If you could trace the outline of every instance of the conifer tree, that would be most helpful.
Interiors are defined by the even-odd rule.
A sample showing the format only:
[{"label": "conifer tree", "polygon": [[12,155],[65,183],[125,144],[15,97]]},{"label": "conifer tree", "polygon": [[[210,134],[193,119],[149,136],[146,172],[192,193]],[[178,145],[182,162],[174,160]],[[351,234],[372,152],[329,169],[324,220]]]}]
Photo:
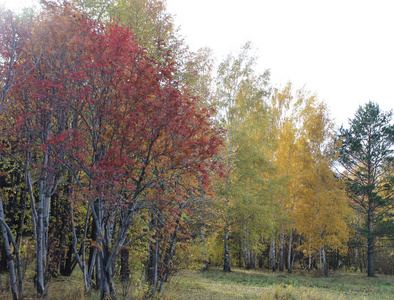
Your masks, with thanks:
[{"label": "conifer tree", "polygon": [[394,179],[392,171],[394,136],[394,125],[391,124],[392,118],[392,112],[385,112],[381,111],[377,103],[369,102],[363,106],[360,106],[352,120],[349,120],[349,128],[340,128],[339,137],[342,143],[340,155],[340,162],[344,170],[342,175],[346,182],[347,192],[353,206],[357,213],[364,218],[365,229],[359,229],[360,233],[367,234],[368,277],[375,277],[374,268],[375,240],[377,236],[384,234],[386,230],[382,230],[385,224],[384,219],[392,209],[394,202],[393,187]]}]

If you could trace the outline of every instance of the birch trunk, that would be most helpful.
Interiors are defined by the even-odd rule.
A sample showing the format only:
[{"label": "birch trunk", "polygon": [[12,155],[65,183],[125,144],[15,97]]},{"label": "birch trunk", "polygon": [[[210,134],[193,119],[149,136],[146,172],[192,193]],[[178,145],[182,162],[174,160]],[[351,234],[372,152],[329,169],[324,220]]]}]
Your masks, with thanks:
[{"label": "birch trunk", "polygon": [[279,271],[282,272],[284,271],[284,234],[283,230],[280,234],[280,239],[279,256]]},{"label": "birch trunk", "polygon": [[324,268],[324,272],[325,276],[328,276],[328,268],[326,260],[325,252],[325,248],[323,244],[322,251],[322,255]]},{"label": "birch trunk", "polygon": [[[82,247],[82,260],[77,250],[77,236],[75,227],[74,222],[74,216],[73,205],[71,202],[70,209],[71,217],[71,221],[73,236],[73,248],[76,259],[79,266],[82,271],[83,275],[84,283],[84,287],[86,292],[89,292],[90,288],[90,281],[89,279],[85,261],[85,251],[84,242],[83,240]],[[88,217],[90,212],[88,208],[87,216],[85,222],[85,226],[84,235],[87,231]],[[85,240],[85,235],[84,238]]]},{"label": "birch trunk", "polygon": [[229,243],[229,239],[230,235],[229,230],[229,225],[227,224],[225,228],[224,248],[224,264],[223,271],[226,272],[231,272],[230,263]]},{"label": "birch trunk", "polygon": [[[31,176],[29,171],[27,170],[29,190],[31,201],[33,219],[34,233],[35,240],[37,265],[36,264],[37,292],[39,297],[46,297],[46,276],[48,229],[50,209],[51,197],[56,187],[54,175],[52,171],[53,167],[49,167],[51,163],[50,155],[46,153],[43,158],[43,163],[41,173],[38,182],[39,182],[39,186],[37,202],[37,211],[35,208],[33,186]],[[29,166],[29,160],[26,165]]]},{"label": "birch trunk", "polygon": [[293,225],[291,225],[291,227],[289,239],[288,255],[287,260],[288,258],[288,273],[292,273],[292,261],[291,257],[292,249],[293,231]]},{"label": "birch trunk", "polygon": [[255,249],[254,254],[254,268],[256,271],[257,267],[257,252]]},{"label": "birch trunk", "polygon": [[274,239],[271,240],[270,249],[270,258],[271,270],[275,272],[276,270],[276,243]]},{"label": "birch trunk", "polygon": [[45,216],[44,215],[44,179],[40,177],[39,184],[39,196],[37,206],[37,234],[36,238],[37,242],[36,256],[37,262],[37,292],[39,297],[45,297],[46,294],[45,277],[44,273],[45,269],[45,250],[44,252],[45,244],[45,239],[44,220]]}]

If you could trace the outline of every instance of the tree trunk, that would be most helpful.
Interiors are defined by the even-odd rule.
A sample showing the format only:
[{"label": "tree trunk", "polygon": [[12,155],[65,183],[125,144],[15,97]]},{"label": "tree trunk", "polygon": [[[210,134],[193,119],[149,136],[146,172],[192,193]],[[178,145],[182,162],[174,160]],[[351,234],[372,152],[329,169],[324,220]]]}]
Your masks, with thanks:
[{"label": "tree trunk", "polygon": [[362,250],[361,251],[359,254],[359,260],[360,272],[363,273],[363,255],[364,257]]},{"label": "tree trunk", "polygon": [[[70,207],[71,220],[71,224],[73,236],[73,248],[72,246],[75,256],[75,258],[78,263],[83,274],[83,277],[85,290],[87,293],[90,289],[90,278],[88,278],[88,272],[86,266],[86,262],[84,252],[84,245],[82,242],[82,246],[83,258],[81,259],[77,249],[77,236],[75,227],[74,222],[74,217],[73,204],[71,204]],[[86,226],[88,221],[88,217],[86,217],[85,222],[85,233],[86,231]],[[88,216],[89,214],[89,208],[87,214]],[[71,253],[69,252],[70,253],[70,257],[71,257]]]},{"label": "tree trunk", "polygon": [[[240,251],[244,252],[243,253],[244,261],[246,269],[250,269],[251,267],[251,263],[250,250],[247,243],[247,231],[245,227],[245,234],[243,244],[243,246],[241,240],[240,242]],[[241,260],[240,262],[240,268],[241,266]]]},{"label": "tree trunk", "polygon": [[368,248],[367,252],[368,258],[368,277],[374,277],[374,245],[373,226],[373,215],[371,209],[369,209],[368,214],[368,235],[367,240],[368,238]]},{"label": "tree trunk", "polygon": [[[96,246],[90,245],[89,249],[88,270],[89,282],[92,283],[94,282],[94,278],[96,282],[94,283],[95,289],[98,289],[100,280],[99,279],[99,273],[98,269],[99,269],[97,261],[98,261],[97,256],[97,252],[98,250]],[[98,235],[96,223],[94,219],[95,218],[92,218],[91,223],[91,239],[97,243]]]},{"label": "tree trunk", "polygon": [[[39,179],[39,188],[37,202],[37,211],[35,211],[34,195],[31,176],[29,171],[26,172],[28,176],[29,191],[31,199],[35,242],[36,250],[37,293],[41,298],[46,296],[46,267],[47,257],[48,235],[48,228],[50,208],[51,198],[51,193],[53,192],[55,184],[55,179],[50,167],[49,167],[51,163],[49,154],[45,154],[43,160],[43,169]],[[46,136],[49,136],[48,132]]]},{"label": "tree trunk", "polygon": [[229,243],[230,234],[229,231],[229,225],[227,224],[225,228],[224,248],[224,264],[223,271],[226,272],[231,272],[230,263]]},{"label": "tree trunk", "polygon": [[[153,297],[154,299],[157,290],[158,284],[158,274],[159,252],[159,241],[158,232],[156,232],[156,239],[154,252],[153,271],[153,280],[152,284],[153,288]],[[156,220],[156,229],[157,227],[157,218]]]},{"label": "tree trunk", "polygon": [[159,231],[160,229],[158,221],[156,216],[152,213],[150,224],[151,230],[155,230],[154,243],[149,244],[149,251],[146,265],[145,274],[146,280],[148,281],[150,289],[152,294],[152,298],[154,298],[157,291],[158,285],[159,259],[159,241],[161,238]]},{"label": "tree trunk", "polygon": [[97,249],[96,248],[95,253],[97,255],[92,255],[95,256],[95,261],[94,259],[95,265],[95,280],[97,289],[99,289],[101,281],[101,267],[99,255],[98,252],[100,251]]},{"label": "tree trunk", "polygon": [[242,268],[243,266],[243,261],[245,260],[244,255],[244,250],[242,242],[243,242],[242,239],[239,239],[239,243],[238,260],[238,268]]},{"label": "tree trunk", "polygon": [[109,263],[109,259],[110,255],[108,247],[101,242],[103,241],[99,241],[99,245],[103,248],[99,254],[100,268],[100,288],[101,300],[112,299],[116,299],[116,290],[114,285],[113,276],[113,271],[112,264]]},{"label": "tree trunk", "polygon": [[[355,241],[356,247],[355,245],[354,262],[355,272],[357,272],[358,268],[358,260],[359,252],[358,246],[359,238],[358,240],[359,235],[357,231],[355,234]],[[356,226],[359,226],[359,216],[357,212],[356,217]]]},{"label": "tree trunk", "polygon": [[283,230],[280,234],[280,239],[279,256],[279,271],[282,272],[284,271],[284,234]]},{"label": "tree trunk", "polygon": [[[2,230],[3,243],[8,263],[8,267],[10,276],[10,282],[12,294],[14,300],[18,300],[19,298],[17,281],[16,276],[14,263],[8,236],[8,233],[5,224],[4,225],[2,221],[1,224],[1,232]],[[4,218],[4,214],[3,205],[1,197],[0,198],[0,218],[5,222]]]},{"label": "tree trunk", "polygon": [[3,248],[3,244],[5,242],[3,242],[1,243],[0,244],[1,249],[0,268],[0,273],[2,273],[8,271],[8,264],[6,251],[4,246]]},{"label": "tree trunk", "polygon": [[202,242],[203,250],[202,249],[204,267],[203,266],[203,271],[208,271],[208,262],[206,250],[206,246],[205,237],[204,233],[203,228],[204,227],[200,226],[200,233]]},{"label": "tree trunk", "polygon": [[320,250],[319,253],[319,270],[321,270],[322,266],[322,250]]},{"label": "tree trunk", "polygon": [[163,272],[162,273],[161,277],[162,277],[160,286],[158,292],[160,293],[162,292],[164,283],[168,281],[167,280],[171,270],[171,265],[173,261],[174,254],[177,241],[177,234],[179,227],[179,221],[180,219],[182,214],[180,214],[176,222],[176,226],[172,235],[170,243],[170,246],[166,254],[164,264],[165,262],[165,267]]},{"label": "tree trunk", "polygon": [[270,264],[271,270],[275,272],[276,270],[276,243],[274,239],[271,240],[270,249]]},{"label": "tree trunk", "polygon": [[292,273],[292,262],[291,258],[292,250],[293,231],[293,224],[291,227],[289,239],[288,256],[288,273]]},{"label": "tree trunk", "polygon": [[250,251],[246,246],[245,251],[245,262],[246,268],[248,271],[251,267],[251,262]]},{"label": "tree trunk", "polygon": [[257,250],[255,250],[254,253],[254,268],[256,271],[257,267]]},{"label": "tree trunk", "polygon": [[120,251],[121,263],[121,268],[120,273],[121,277],[121,281],[125,282],[129,282],[128,281],[130,277],[129,257],[129,251],[127,248],[123,247]]},{"label": "tree trunk", "polygon": [[322,256],[324,268],[324,272],[325,276],[328,276],[328,268],[326,260],[325,252],[325,248],[323,244],[322,251]]},{"label": "tree trunk", "polygon": [[105,271],[105,267],[106,263],[104,259],[104,255],[100,255],[100,274],[100,292],[101,296],[100,298],[101,300],[108,299],[112,299],[110,290],[110,286],[108,272]]},{"label": "tree trunk", "polygon": [[63,276],[71,276],[73,269],[74,263],[72,255],[74,251],[73,245],[74,244],[70,241],[67,247],[67,252],[66,252],[64,257],[61,258],[60,267],[60,275]]},{"label": "tree trunk", "polygon": [[37,247],[36,251],[37,259],[37,292],[39,297],[45,297],[46,293],[45,278],[44,270],[45,272],[45,261],[46,257],[45,248],[46,247],[45,242],[45,231],[44,226],[45,222],[44,209],[44,181],[41,177],[39,181],[40,185],[39,198],[37,206],[37,215],[38,219],[37,226],[37,234],[36,238],[37,242]]}]

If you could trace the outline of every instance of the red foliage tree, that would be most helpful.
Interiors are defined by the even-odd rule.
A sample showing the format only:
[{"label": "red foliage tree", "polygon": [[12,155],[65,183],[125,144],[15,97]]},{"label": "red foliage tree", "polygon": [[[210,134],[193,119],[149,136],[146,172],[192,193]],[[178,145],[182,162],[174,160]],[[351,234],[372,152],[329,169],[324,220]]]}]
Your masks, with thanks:
[{"label": "red foliage tree", "polygon": [[[189,197],[185,191],[195,189],[196,183],[203,187],[209,185],[209,171],[216,167],[210,158],[218,152],[221,143],[220,132],[210,121],[211,111],[199,104],[199,99],[191,96],[172,76],[178,71],[169,52],[165,60],[159,62],[149,57],[144,49],[140,47],[131,29],[113,24],[104,25],[88,18],[69,5],[62,6],[50,5],[42,14],[37,22],[29,30],[34,34],[28,49],[37,65],[27,76],[26,80],[10,90],[12,101],[6,117],[0,122],[8,140],[19,153],[23,153],[20,163],[25,166],[31,196],[37,257],[37,292],[42,297],[46,292],[45,268],[47,264],[48,226],[50,202],[66,174],[70,174],[75,182],[68,187],[74,202],[81,198],[89,204],[88,212],[92,212],[96,233],[93,243],[96,249],[91,260],[93,265],[96,257],[100,263],[96,270],[100,275],[101,297],[105,298],[114,294],[113,269],[115,259],[125,243],[134,218],[142,206],[161,200],[160,209],[164,212],[175,205],[165,205],[166,201],[180,203]],[[76,249],[76,235],[74,251],[84,275],[85,285],[89,288],[93,269],[86,266],[84,248],[81,257]],[[172,197],[160,198],[163,189],[172,189]],[[172,228],[177,224],[178,216],[166,224]]]}]

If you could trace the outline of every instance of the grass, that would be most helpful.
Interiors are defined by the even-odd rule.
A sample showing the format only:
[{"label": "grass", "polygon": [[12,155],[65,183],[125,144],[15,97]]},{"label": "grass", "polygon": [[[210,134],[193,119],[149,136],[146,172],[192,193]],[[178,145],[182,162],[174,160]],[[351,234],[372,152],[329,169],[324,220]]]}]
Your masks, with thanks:
[{"label": "grass", "polygon": [[[84,294],[84,287],[83,280],[81,272],[74,272],[72,277],[68,277],[60,276],[56,278],[52,278],[47,284],[48,300],[56,300],[81,299],[85,299]],[[26,272],[24,279],[23,287],[24,291],[24,299],[39,299],[35,297],[37,293],[33,282],[34,272],[33,268],[29,268]],[[0,275],[1,276],[0,299],[12,299],[9,286],[9,276],[7,272]]]},{"label": "grass", "polygon": [[[219,269],[212,269],[207,272],[201,272],[183,271],[178,273],[166,287],[161,299],[216,299],[234,300],[238,299],[307,299],[311,300],[324,299],[332,299],[339,300],[343,299],[372,300],[386,299],[390,300],[394,299],[394,276],[378,276],[374,278],[367,278],[365,274],[355,273],[331,272],[327,278],[318,271],[291,274],[285,273],[235,269],[230,273],[224,273]],[[84,296],[82,274],[75,271],[72,277],[58,277],[51,280],[48,285],[48,300],[84,299],[89,300],[99,299],[99,292],[94,292],[88,297]],[[118,299],[143,299],[143,293],[146,288],[140,280],[135,280],[127,297],[122,297],[122,287],[118,285]],[[35,299],[35,290],[31,279],[34,275],[32,271],[28,272],[25,279],[24,290],[25,299]],[[7,289],[7,274],[3,274],[1,280],[3,290],[0,291],[0,299],[12,299]]]},{"label": "grass", "polygon": [[205,273],[197,272],[198,273],[184,272],[174,277],[171,283],[167,288],[164,294],[164,298],[169,299],[224,299],[228,300],[233,299],[333,299],[337,300],[344,299],[385,299],[390,300],[394,299],[394,276],[379,276],[375,278],[367,278],[366,275],[358,273],[351,273],[331,272],[330,276],[326,277],[318,272],[292,274],[255,271],[249,271],[237,269],[230,273],[224,273],[217,269]]}]

